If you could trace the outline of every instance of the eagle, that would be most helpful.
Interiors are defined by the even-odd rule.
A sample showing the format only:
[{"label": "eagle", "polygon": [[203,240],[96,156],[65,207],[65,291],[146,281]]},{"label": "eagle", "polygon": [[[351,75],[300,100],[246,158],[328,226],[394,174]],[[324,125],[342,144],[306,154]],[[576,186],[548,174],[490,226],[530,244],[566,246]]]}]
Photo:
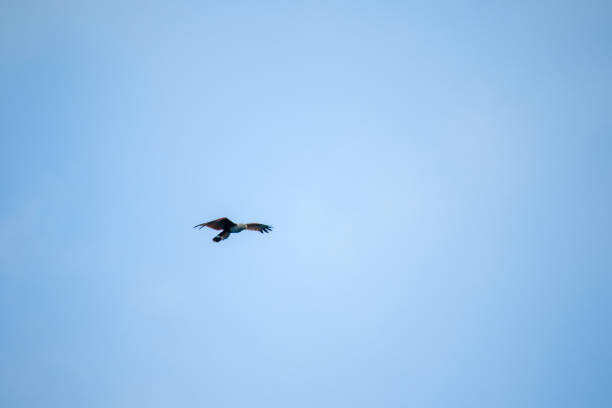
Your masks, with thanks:
[{"label": "eagle", "polygon": [[243,224],[239,223],[235,223],[225,217],[217,219],[196,225],[194,228],[203,229],[201,228],[208,227],[215,230],[222,230],[219,234],[213,238],[213,242],[219,242],[228,238],[231,233],[238,233],[244,230],[258,231],[261,233],[268,233],[273,227],[264,224],[254,223]]}]

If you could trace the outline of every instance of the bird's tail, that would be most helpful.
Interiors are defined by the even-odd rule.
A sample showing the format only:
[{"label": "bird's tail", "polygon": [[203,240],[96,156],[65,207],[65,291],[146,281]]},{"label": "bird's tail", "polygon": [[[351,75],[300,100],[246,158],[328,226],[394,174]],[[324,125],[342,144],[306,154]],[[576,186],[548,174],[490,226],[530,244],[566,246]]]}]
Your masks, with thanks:
[{"label": "bird's tail", "polygon": [[229,237],[230,233],[229,231],[223,231],[216,236],[213,239],[214,242],[219,242]]}]

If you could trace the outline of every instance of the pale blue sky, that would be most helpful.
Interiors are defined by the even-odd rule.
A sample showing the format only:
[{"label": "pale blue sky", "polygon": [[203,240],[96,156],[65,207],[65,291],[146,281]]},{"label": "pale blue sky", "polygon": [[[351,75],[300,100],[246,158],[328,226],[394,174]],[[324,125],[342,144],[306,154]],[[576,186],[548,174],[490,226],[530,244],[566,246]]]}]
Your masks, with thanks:
[{"label": "pale blue sky", "polygon": [[[612,405],[612,216],[612,49],[612,7],[605,1],[323,2],[54,2],[4,1],[0,7],[0,114],[2,199],[0,203],[0,407],[25,407],[608,407]],[[212,230],[193,231],[194,224],[224,216],[239,222],[264,222],[276,227],[270,235],[243,232],[215,245]]]}]

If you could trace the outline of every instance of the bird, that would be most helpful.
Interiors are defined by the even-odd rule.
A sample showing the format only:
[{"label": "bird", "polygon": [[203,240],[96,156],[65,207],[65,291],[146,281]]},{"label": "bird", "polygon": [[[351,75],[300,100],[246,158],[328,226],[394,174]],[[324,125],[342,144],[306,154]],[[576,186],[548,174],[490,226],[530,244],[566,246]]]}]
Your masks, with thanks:
[{"label": "bird", "polygon": [[258,231],[261,233],[267,233],[272,230],[272,227],[268,225],[256,223],[240,224],[242,223],[235,223],[225,217],[206,222],[192,227],[200,229],[207,227],[216,230],[222,230],[219,234],[212,239],[215,242],[219,242],[228,238],[231,233],[238,233],[244,230]]}]

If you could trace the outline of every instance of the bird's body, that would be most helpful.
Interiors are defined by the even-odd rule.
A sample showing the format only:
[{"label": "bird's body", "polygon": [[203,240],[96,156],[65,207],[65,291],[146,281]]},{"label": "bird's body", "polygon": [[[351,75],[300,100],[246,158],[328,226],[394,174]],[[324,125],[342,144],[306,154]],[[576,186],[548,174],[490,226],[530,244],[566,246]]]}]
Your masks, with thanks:
[{"label": "bird's body", "polygon": [[233,233],[238,233],[246,229],[247,228],[246,224],[242,224],[238,223],[230,228],[230,232]]},{"label": "bird's body", "polygon": [[247,230],[259,231],[261,233],[268,233],[273,227],[264,224],[252,223],[247,224],[235,223],[225,217],[221,218],[194,226],[194,228],[203,229],[201,228],[208,227],[217,230],[222,230],[219,234],[213,238],[213,242],[219,242],[228,238],[231,233],[238,233],[246,229]]}]

